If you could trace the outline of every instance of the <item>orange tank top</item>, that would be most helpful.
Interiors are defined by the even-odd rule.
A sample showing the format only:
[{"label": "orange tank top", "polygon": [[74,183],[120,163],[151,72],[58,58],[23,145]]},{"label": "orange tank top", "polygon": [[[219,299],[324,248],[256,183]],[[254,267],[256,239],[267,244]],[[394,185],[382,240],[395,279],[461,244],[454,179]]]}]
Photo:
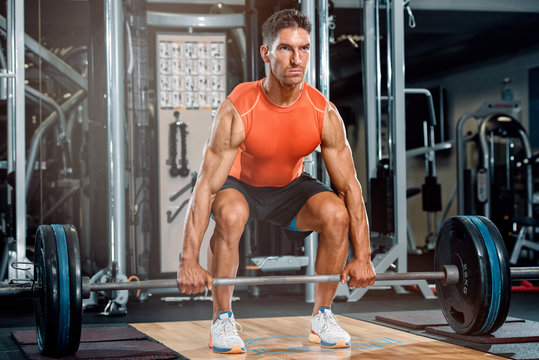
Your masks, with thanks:
[{"label": "orange tank top", "polygon": [[260,187],[265,186],[282,187],[299,177],[304,170],[303,163],[304,157],[312,153],[321,142],[322,126],[327,100],[318,90],[304,82],[302,93],[296,102],[286,107],[282,107],[275,104],[267,97],[262,87],[262,80],[240,84],[232,91],[228,97],[240,114],[243,122],[245,134],[245,140],[240,147],[229,175],[234,177],[250,185]]}]

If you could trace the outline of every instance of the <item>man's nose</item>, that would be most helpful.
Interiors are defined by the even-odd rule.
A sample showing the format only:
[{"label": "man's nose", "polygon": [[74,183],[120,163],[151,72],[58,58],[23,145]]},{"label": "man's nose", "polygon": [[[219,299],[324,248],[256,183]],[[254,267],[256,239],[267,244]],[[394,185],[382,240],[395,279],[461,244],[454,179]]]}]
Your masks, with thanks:
[{"label": "man's nose", "polygon": [[292,64],[298,65],[301,64],[302,60],[301,58],[300,51],[295,49],[292,55],[292,59],[291,60]]}]

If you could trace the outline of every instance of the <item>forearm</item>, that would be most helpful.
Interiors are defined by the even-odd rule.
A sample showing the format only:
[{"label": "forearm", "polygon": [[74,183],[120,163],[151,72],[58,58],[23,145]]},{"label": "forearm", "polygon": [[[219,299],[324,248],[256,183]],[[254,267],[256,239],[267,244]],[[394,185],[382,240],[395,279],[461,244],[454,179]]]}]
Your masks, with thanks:
[{"label": "forearm", "polygon": [[362,259],[370,259],[371,254],[370,243],[368,219],[364,203],[361,192],[361,187],[355,178],[346,190],[341,195],[348,210],[350,222],[350,238],[353,248],[355,258]]},{"label": "forearm", "polygon": [[214,197],[211,192],[202,187],[195,190],[190,200],[188,211],[186,217],[184,232],[184,239],[182,253],[181,257],[182,261],[198,261],[200,250],[204,235],[208,227],[212,204]]}]

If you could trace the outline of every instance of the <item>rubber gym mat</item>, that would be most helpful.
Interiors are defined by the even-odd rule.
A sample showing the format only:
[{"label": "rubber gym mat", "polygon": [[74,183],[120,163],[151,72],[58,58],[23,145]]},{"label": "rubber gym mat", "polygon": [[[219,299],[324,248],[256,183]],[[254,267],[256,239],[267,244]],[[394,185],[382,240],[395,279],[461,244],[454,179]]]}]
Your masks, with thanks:
[{"label": "rubber gym mat", "polygon": [[429,333],[474,343],[489,344],[525,343],[526,342],[539,342],[539,322],[531,321],[526,320],[522,322],[506,322],[497,330],[491,334],[487,335],[463,335],[455,333],[453,329],[449,326],[437,327],[429,327],[425,328],[426,332]]},{"label": "rubber gym mat", "polygon": [[[73,356],[65,357],[69,359],[90,359],[133,358],[145,360],[158,359],[179,359],[183,358],[173,351],[130,326],[114,326],[110,327],[90,327],[82,329],[81,340],[78,352]],[[13,331],[12,335],[22,351],[28,359],[50,359],[40,354],[37,345],[36,335],[34,330],[20,330],[18,331]]]},{"label": "rubber gym mat", "polygon": [[[395,312],[388,312],[375,315],[375,320],[387,323],[415,330],[422,330],[427,327],[442,326],[447,326],[448,324],[441,310],[430,310],[426,311],[417,311]],[[508,317],[505,322],[524,322],[524,320],[515,318]]]}]

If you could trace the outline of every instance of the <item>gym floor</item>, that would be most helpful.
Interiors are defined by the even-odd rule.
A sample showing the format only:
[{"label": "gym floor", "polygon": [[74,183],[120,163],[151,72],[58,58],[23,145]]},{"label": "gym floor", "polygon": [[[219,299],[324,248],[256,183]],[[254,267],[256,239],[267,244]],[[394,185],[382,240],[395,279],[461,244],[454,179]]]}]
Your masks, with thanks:
[{"label": "gym floor", "polygon": [[[412,291],[405,294],[396,294],[392,289],[371,289],[360,301],[351,303],[343,301],[336,301],[333,306],[334,313],[398,329],[407,332],[414,332],[420,335],[512,359],[539,359],[539,343],[522,343],[487,345],[481,345],[428,334],[422,331],[413,331],[381,323],[375,319],[376,314],[387,312],[402,312],[439,309],[438,301],[424,299],[419,293]],[[201,301],[167,302],[161,300],[164,295],[176,296],[179,294],[155,294],[142,303],[132,298],[128,304],[128,312],[126,316],[107,317],[95,312],[85,312],[83,316],[83,327],[144,323],[209,320],[211,316],[211,301]],[[270,322],[271,318],[310,315],[312,309],[311,304],[306,304],[300,287],[289,286],[262,286],[260,296],[255,299],[245,291],[238,291],[234,294],[241,298],[233,304],[235,315],[241,325],[241,319],[252,318],[265,318]],[[11,335],[12,330],[34,329],[33,299],[0,299],[0,359],[25,359]],[[513,292],[508,316],[539,322],[539,292],[522,293]],[[431,271],[432,257],[428,254],[420,256],[410,255],[408,271]],[[286,358],[295,358],[289,354]],[[362,360],[369,357],[361,356]]]}]

